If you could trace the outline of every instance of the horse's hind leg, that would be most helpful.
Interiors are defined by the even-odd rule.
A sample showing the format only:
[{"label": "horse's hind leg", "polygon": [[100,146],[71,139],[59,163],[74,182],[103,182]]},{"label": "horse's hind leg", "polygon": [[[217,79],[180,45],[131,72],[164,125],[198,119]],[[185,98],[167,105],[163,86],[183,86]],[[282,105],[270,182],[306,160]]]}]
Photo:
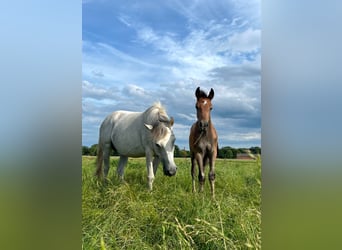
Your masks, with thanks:
[{"label": "horse's hind leg", "polygon": [[117,172],[119,179],[123,181],[124,177],[124,169],[127,163],[128,159],[128,157],[126,156],[120,156],[120,158],[119,163],[117,168]]},{"label": "horse's hind leg", "polygon": [[106,144],[108,143],[104,144],[103,151],[104,170],[104,177],[106,178],[108,174],[110,165],[110,158],[111,144]]},{"label": "horse's hind leg", "polygon": [[95,174],[98,178],[101,178],[103,175],[102,164],[103,166],[103,150],[101,145],[99,142],[98,146],[97,155],[97,166]]}]

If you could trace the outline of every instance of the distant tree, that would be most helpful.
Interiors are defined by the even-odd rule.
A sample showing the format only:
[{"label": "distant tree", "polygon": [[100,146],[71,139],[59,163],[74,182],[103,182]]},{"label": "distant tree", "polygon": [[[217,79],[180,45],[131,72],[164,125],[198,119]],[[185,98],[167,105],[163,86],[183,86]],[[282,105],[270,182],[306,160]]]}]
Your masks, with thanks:
[{"label": "distant tree", "polygon": [[89,147],[85,146],[82,146],[82,155],[89,155],[90,153]]},{"label": "distant tree", "polygon": [[224,148],[219,148],[217,153],[217,157],[220,158],[225,158],[225,155]]},{"label": "distant tree", "polygon": [[174,157],[180,157],[180,150],[178,146],[179,145],[175,145],[174,153]]},{"label": "distant tree", "polygon": [[236,158],[236,149],[230,148],[232,147],[227,146],[227,147],[220,148],[218,152],[218,158],[225,158],[229,159]]},{"label": "distant tree", "polygon": [[232,149],[227,149],[226,154],[226,158],[231,159],[232,159],[234,155]]},{"label": "distant tree", "polygon": [[253,154],[261,154],[261,148],[256,146],[257,147],[253,147],[249,148],[250,152]]},{"label": "distant tree", "polygon": [[237,153],[238,153],[237,149],[233,148],[232,149],[233,155],[233,159],[236,159],[237,157]]},{"label": "distant tree", "polygon": [[[82,146],[82,155],[98,156],[97,155],[97,148],[98,144],[94,144],[90,147],[84,146]],[[112,149],[111,152],[111,156],[119,156],[118,152],[114,149]]]},{"label": "distant tree", "polygon": [[98,155],[97,154],[97,144],[93,144],[89,149],[89,155],[94,156]]},{"label": "distant tree", "polygon": [[181,157],[185,158],[190,156],[190,152],[184,149],[182,150],[180,150],[180,157]]},{"label": "distant tree", "polygon": [[246,148],[238,148],[237,151],[237,153],[243,153],[241,154],[246,153]]},{"label": "distant tree", "polygon": [[185,149],[185,148],[181,150],[178,145],[175,145],[174,156],[175,157],[188,157],[190,154],[190,152],[186,150]]}]

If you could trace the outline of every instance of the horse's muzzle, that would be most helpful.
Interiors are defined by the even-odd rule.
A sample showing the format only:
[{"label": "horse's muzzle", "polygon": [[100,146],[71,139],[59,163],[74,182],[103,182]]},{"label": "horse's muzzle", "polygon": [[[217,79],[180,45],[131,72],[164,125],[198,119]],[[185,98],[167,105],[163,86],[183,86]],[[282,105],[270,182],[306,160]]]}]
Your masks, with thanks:
[{"label": "horse's muzzle", "polygon": [[175,168],[170,169],[166,170],[164,170],[164,175],[169,176],[174,176],[176,174],[177,170],[176,166]]}]

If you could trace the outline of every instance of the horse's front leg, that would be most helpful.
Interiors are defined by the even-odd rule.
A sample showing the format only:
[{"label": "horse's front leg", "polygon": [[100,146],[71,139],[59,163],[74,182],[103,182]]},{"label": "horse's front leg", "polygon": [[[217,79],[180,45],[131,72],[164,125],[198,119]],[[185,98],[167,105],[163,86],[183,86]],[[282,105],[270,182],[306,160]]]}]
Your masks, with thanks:
[{"label": "horse's front leg", "polygon": [[212,198],[215,198],[215,162],[217,153],[215,151],[210,158],[209,162],[210,168],[210,170],[208,176],[210,183],[211,192]]},{"label": "horse's front leg", "polygon": [[160,158],[157,156],[155,156],[153,160],[153,169],[154,177],[156,175],[157,169],[160,162]]},{"label": "horse's front leg", "polygon": [[152,158],[153,158],[152,152],[151,152],[147,150],[146,155],[146,163],[147,171],[148,187],[151,192],[152,190],[152,186],[154,179],[154,174]]},{"label": "horse's front leg", "polygon": [[196,157],[196,161],[198,166],[199,171],[198,175],[199,185],[199,191],[202,192],[203,192],[205,180],[204,168],[203,161],[203,157],[201,153],[197,153],[195,157]]},{"label": "horse's front leg", "polygon": [[195,181],[196,177],[196,163],[195,158],[193,153],[191,156],[191,168],[192,184],[192,192],[194,193],[196,192],[195,185],[196,179]]}]

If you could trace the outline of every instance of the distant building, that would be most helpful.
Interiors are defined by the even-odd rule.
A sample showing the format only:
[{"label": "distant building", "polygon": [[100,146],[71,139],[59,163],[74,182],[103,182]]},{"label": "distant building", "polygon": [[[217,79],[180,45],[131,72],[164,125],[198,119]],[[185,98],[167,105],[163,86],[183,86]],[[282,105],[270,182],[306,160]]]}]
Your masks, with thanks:
[{"label": "distant building", "polygon": [[252,154],[250,151],[251,150],[245,150],[245,153],[237,153],[236,158],[236,159],[247,160],[253,160],[257,159],[257,155]]},{"label": "distant building", "polygon": [[254,156],[255,155],[245,153],[238,153],[236,157],[236,159],[247,160],[253,160],[257,158]]}]

